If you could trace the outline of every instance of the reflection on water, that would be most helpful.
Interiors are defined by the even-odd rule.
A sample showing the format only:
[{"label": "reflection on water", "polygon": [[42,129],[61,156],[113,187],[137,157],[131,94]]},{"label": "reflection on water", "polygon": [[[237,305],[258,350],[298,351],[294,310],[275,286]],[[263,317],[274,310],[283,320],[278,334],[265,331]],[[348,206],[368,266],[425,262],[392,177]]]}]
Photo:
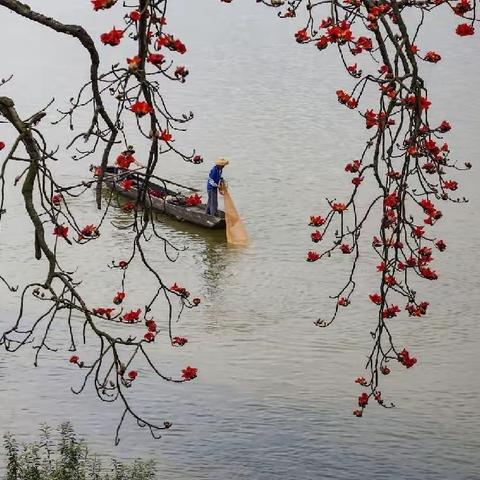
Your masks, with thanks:
[{"label": "reflection on water", "polygon": [[[480,207],[479,175],[458,178],[471,202],[465,206],[442,207],[445,222],[438,224],[438,236],[446,240],[449,249],[436,261],[441,276],[437,284],[418,285],[432,305],[427,319],[400,318],[393,326],[397,338],[420,359],[412,371],[394,371],[385,381],[382,394],[399,405],[394,411],[372,407],[360,421],[351,415],[358,389],[352,380],[361,373],[370,342],[373,309],[365,300],[374,287],[368,255],[360,269],[355,308],[347,310],[329,330],[313,328],[313,320],[332,311],[328,298],[343,280],[348,260],[335,258],[314,267],[302,260],[310,244],[306,222],[309,215],[323,212],[325,197],[340,199],[347,184],[341,167],[357,155],[366,133],[358,128],[358,119],[338,107],[334,91],[346,85],[330,53],[298,46],[292,39],[295,28],[250,2],[234,2],[226,9],[213,2],[177,1],[168,22],[191,48],[188,53],[190,76],[185,85],[164,86],[177,110],[194,108],[197,115],[187,134],[175,138],[188,149],[194,144],[207,160],[223,155],[231,160],[226,176],[235,192],[235,199],[253,241],[247,249],[232,249],[226,245],[224,232],[209,231],[162,216],[156,224],[160,233],[174,245],[187,248],[174,263],[165,259],[162,241],[151,241],[147,248],[165,283],[177,281],[203,300],[199,308],[186,311],[174,331],[190,339],[184,349],[168,349],[162,342],[150,346],[153,358],[169,376],[187,364],[199,368],[199,378],[185,386],[154,382],[142,368],[133,390],[136,407],[151,419],[173,421],[174,427],[157,443],[132,422],[126,422],[120,447],[113,448],[114,429],[121,413],[115,405],[102,405],[91,390],[74,397],[69,389],[82,381],[68,363],[68,341],[62,341],[65,325],[57,324],[58,353],[45,352],[37,369],[32,369],[33,352],[29,349],[7,356],[0,352],[0,433],[11,430],[28,439],[41,421],[56,424],[70,418],[96,451],[121,457],[154,456],[162,478],[177,479],[391,479],[479,479],[480,466],[480,428],[478,359],[480,298],[476,293],[480,285],[480,226],[474,214]],[[18,45],[19,52],[2,57],[4,71],[16,72],[15,81],[5,87],[5,94],[14,96],[21,111],[31,112],[37,107],[30,78],[37,77],[43,97],[70,98],[77,77],[81,79],[84,62],[74,44],[59,45],[56,34],[45,33],[42,41],[25,43],[39,29],[0,11],[0,42]],[[477,78],[480,72],[475,61],[479,38],[457,45],[457,39],[442,38],[447,20],[442,17],[418,42],[443,45],[442,62],[425,70],[434,106],[451,97],[457,102],[444,104],[440,113],[454,125],[449,144],[460,160],[471,160],[480,123],[479,100],[464,91],[464,78]],[[103,304],[117,287],[118,276],[106,265],[129,254],[126,232],[111,225],[128,226],[133,217],[115,205],[109,212],[96,245],[64,250],[64,262],[85,279],[82,287],[89,300]],[[44,265],[32,260],[30,225],[23,218],[21,196],[10,184],[9,201],[1,232],[0,269],[15,284],[25,282],[25,274],[44,276]],[[43,12],[49,9],[69,21],[86,21],[93,34],[101,33],[104,24],[93,19],[89,3],[36,0],[31,3]],[[160,162],[158,175],[203,189],[210,162],[197,167],[180,163],[172,157]],[[129,299],[141,299],[152,281],[132,265],[128,287]],[[14,322],[17,300],[0,286],[0,328]],[[96,223],[98,217],[93,194],[72,202],[84,224]],[[68,162],[68,154],[59,166],[70,181],[88,177],[88,164]],[[53,144],[62,142],[61,135],[49,129]],[[114,54],[129,56],[128,47],[120,45]],[[82,357],[92,352],[82,346]],[[58,58],[70,59],[66,67]]]}]

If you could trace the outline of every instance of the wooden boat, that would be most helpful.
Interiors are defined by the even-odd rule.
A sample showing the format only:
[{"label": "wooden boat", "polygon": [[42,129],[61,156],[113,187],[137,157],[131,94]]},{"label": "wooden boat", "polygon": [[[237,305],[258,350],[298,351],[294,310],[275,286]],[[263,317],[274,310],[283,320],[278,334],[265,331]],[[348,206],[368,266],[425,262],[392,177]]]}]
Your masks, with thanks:
[{"label": "wooden boat", "polygon": [[[158,184],[150,181],[148,187],[148,193],[145,204],[154,210],[172,217],[180,221],[188,222],[203,227],[213,229],[225,229],[225,215],[223,211],[219,210],[216,217],[205,213],[206,209],[206,204],[202,203],[194,206],[187,205],[186,200],[187,196],[180,191],[174,191],[167,188],[167,184],[175,185],[194,192],[199,191],[192,188],[181,186],[174,182],[156,177],[152,177],[161,181],[163,185]],[[104,178],[104,183],[109,190],[114,190],[127,197],[137,201],[139,194],[139,186],[144,184],[144,174],[135,171],[129,172],[117,168],[112,166],[107,166]],[[132,187],[128,189],[123,188],[122,183],[126,179],[133,180],[134,183]]]}]

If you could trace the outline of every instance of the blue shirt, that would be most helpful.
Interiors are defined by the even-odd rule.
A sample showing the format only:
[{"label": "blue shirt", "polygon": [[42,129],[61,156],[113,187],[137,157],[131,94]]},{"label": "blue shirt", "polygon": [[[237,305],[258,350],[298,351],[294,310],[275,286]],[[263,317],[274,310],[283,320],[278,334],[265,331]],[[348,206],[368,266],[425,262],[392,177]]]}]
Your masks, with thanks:
[{"label": "blue shirt", "polygon": [[210,171],[207,183],[207,190],[213,190],[217,188],[218,188],[220,182],[222,178],[222,171],[219,167],[215,165]]}]

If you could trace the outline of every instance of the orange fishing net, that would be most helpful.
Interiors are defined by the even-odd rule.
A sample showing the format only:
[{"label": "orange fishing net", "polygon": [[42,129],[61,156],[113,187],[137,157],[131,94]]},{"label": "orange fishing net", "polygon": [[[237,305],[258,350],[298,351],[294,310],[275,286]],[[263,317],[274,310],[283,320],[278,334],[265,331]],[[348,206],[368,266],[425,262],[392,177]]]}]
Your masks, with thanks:
[{"label": "orange fishing net", "polygon": [[228,189],[224,183],[221,192],[224,197],[226,228],[227,243],[235,245],[248,245],[250,241],[245,227],[236,209]]}]

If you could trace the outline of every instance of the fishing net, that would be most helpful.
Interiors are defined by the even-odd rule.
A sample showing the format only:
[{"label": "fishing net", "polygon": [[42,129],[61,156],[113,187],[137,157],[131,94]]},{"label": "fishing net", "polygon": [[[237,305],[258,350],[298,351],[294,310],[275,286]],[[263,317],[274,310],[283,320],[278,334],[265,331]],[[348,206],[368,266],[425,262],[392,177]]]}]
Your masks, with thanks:
[{"label": "fishing net", "polygon": [[249,245],[249,237],[243,222],[240,217],[236,209],[228,189],[225,184],[221,190],[224,197],[224,206],[226,225],[226,231],[227,243],[234,245]]}]

